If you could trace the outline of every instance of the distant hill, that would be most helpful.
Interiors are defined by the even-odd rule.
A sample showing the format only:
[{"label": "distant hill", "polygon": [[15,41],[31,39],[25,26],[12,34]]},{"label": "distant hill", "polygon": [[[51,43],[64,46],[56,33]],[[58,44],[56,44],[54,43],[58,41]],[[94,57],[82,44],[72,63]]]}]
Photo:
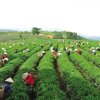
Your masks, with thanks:
[{"label": "distant hill", "polygon": [[90,39],[95,40],[100,40],[100,36],[91,36],[86,38]]},{"label": "distant hill", "polygon": [[90,36],[82,34],[80,34],[81,36],[87,39],[92,40],[100,40],[100,36]]},{"label": "distant hill", "polygon": [[0,32],[17,32],[17,30],[7,29],[0,29]]}]

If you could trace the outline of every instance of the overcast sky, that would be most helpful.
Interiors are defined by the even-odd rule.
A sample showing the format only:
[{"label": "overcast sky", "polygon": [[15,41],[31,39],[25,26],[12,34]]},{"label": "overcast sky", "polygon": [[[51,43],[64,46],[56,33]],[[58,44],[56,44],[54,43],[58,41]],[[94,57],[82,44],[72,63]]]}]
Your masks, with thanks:
[{"label": "overcast sky", "polygon": [[31,30],[31,29],[33,26],[43,28],[41,29],[48,30],[64,30],[68,31],[77,32],[77,33],[91,36],[100,36],[100,0],[0,0],[0,29],[5,29],[3,28],[10,29],[16,29],[23,30],[23,29],[27,30]]}]

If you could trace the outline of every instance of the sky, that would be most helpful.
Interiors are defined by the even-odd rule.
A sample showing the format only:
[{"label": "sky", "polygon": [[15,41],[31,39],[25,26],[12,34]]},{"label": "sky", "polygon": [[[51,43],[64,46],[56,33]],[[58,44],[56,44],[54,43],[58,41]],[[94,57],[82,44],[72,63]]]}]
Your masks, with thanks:
[{"label": "sky", "polygon": [[63,30],[67,31],[76,32],[79,34],[89,36],[100,36],[100,0],[0,0],[0,29],[10,29],[27,30],[31,30],[33,26],[34,27],[38,27],[43,29],[44,30]]}]

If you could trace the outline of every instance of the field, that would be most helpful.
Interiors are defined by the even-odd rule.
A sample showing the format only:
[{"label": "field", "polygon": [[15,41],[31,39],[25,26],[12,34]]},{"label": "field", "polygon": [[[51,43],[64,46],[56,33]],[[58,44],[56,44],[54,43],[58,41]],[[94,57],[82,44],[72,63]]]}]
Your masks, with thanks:
[{"label": "field", "polygon": [[[4,33],[6,34],[0,34],[0,41],[4,41],[15,40],[19,40],[20,39],[20,35],[18,33],[14,34],[12,33],[11,35],[10,33],[8,34]],[[22,39],[26,39],[32,37],[32,35],[30,34],[23,34],[22,37]]]},{"label": "field", "polygon": [[[26,86],[22,80],[22,74],[25,72],[29,72],[33,74],[34,75],[38,75],[38,81],[37,79],[34,89],[35,87],[35,92],[36,96],[35,100],[100,100],[100,51],[97,51],[97,55],[93,55],[89,53],[89,49],[92,47],[96,47],[95,48],[99,46],[99,42],[97,41],[92,41],[85,40],[80,41],[85,43],[81,45],[82,53],[81,55],[77,54],[74,50],[75,48],[79,48],[73,43],[76,41],[72,40],[66,40],[63,44],[61,39],[25,39],[21,40],[14,40],[6,42],[0,42],[0,55],[2,52],[2,48],[5,48],[8,54],[9,61],[2,67],[0,67],[0,81],[1,85],[4,81],[4,80],[10,77],[15,81],[12,85],[13,92],[12,92],[11,96],[6,99],[7,100],[29,100],[29,96],[26,91],[28,87]],[[62,55],[56,59],[55,59],[50,51],[50,47],[58,48],[56,49],[60,51],[61,51]],[[67,55],[65,51],[66,46],[68,46],[70,41],[70,45],[73,45],[73,51],[70,56]],[[42,50],[46,51],[46,54],[42,57],[38,57],[38,52],[44,51]],[[29,49],[29,52],[25,53],[22,51],[26,49]],[[18,50],[16,54],[15,49],[19,49]],[[41,45],[42,43],[43,47],[42,49]]]}]

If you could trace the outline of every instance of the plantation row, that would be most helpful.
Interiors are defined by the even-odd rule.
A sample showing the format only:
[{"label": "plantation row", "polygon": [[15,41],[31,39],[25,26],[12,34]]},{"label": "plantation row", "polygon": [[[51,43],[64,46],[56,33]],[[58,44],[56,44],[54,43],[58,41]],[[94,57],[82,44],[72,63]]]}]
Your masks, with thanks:
[{"label": "plantation row", "polygon": [[[14,81],[12,85],[13,92],[7,100],[29,100],[29,96],[27,93],[28,86],[26,86],[22,80],[22,74],[26,72],[32,73],[34,76],[34,74],[38,74],[39,75],[39,79],[37,80],[35,84],[36,100],[99,100],[100,98],[100,71],[99,66],[100,68],[99,56],[95,55],[90,55],[88,51],[89,47],[87,43],[87,45],[83,45],[80,47],[84,49],[83,50],[82,55],[77,54],[76,52],[72,52],[70,56],[66,55],[65,48],[68,44],[69,45],[67,40],[66,39],[65,43],[60,42],[63,40],[45,40],[39,39],[33,40],[29,39],[31,40],[26,40],[22,42],[17,40],[14,44],[13,42],[8,43],[0,44],[0,51],[2,54],[2,48],[5,48],[8,54],[9,60],[4,66],[0,68],[0,83],[3,83],[5,79],[6,79],[11,76]],[[59,58],[55,59],[50,51],[50,47],[53,47],[61,51],[62,55]],[[42,52],[40,51],[46,51],[46,54],[42,57],[38,56],[38,52]],[[22,51],[25,50],[29,48],[29,52],[25,53]],[[97,43],[92,44],[93,43],[89,43],[92,45],[89,46],[95,46],[96,48]],[[18,51],[14,53],[15,49],[18,49]],[[73,40],[69,42],[73,43]],[[76,45],[74,49],[78,47]],[[41,47],[41,43],[42,45],[44,47]],[[37,69],[39,70],[37,72],[36,68]]]}]

